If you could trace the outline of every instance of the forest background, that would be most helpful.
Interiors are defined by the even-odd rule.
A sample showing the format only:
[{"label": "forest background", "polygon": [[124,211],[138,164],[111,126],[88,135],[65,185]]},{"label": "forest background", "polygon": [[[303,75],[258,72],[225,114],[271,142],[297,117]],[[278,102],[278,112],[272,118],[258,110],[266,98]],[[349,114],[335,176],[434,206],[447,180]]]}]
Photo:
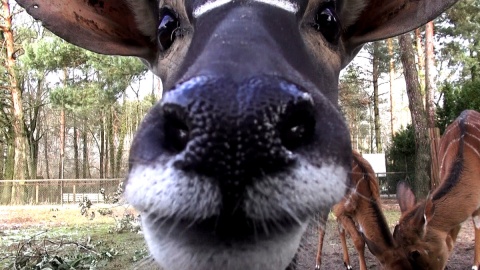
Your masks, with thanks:
[{"label": "forest background", "polygon": [[[25,179],[58,179],[123,178],[128,170],[128,151],[137,127],[148,109],[162,96],[161,82],[145,69],[141,61],[135,58],[99,55],[74,46],[58,38],[28,16],[14,1],[2,0],[2,14],[0,24],[2,44],[0,58],[0,180],[16,180],[4,183],[0,189],[0,204],[25,203]],[[387,193],[395,192],[396,181],[407,179],[419,195],[424,195],[438,184],[435,166],[435,145],[444,128],[465,109],[480,109],[480,43],[480,0],[463,0],[435,21],[402,36],[367,44],[356,59],[342,73],[339,89],[341,109],[350,127],[353,148],[363,153],[387,153],[387,170],[392,173],[385,182]]]}]

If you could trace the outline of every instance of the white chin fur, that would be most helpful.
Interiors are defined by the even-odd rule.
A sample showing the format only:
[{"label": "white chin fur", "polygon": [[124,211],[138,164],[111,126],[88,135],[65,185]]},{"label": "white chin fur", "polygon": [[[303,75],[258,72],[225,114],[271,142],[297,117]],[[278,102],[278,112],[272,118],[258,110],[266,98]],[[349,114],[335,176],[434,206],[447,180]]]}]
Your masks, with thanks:
[{"label": "white chin fur", "polygon": [[233,246],[212,245],[207,242],[197,245],[187,245],[181,235],[167,234],[160,237],[157,234],[157,230],[144,223],[144,232],[150,251],[158,264],[165,270],[183,270],[185,269],[194,270],[283,270],[288,266],[297,250],[302,236],[306,228],[307,223],[297,227],[293,231],[273,237],[268,239],[250,243],[244,243]]},{"label": "white chin fur", "polygon": [[[343,197],[346,191],[345,182],[348,174],[346,169],[327,162],[320,168],[312,165],[299,157],[296,167],[289,172],[272,176],[267,176],[263,179],[257,181],[245,191],[245,198],[240,207],[244,208],[249,218],[256,220],[273,220],[285,218],[286,215],[293,219],[297,218],[296,214],[329,209]],[[147,165],[137,164],[131,169],[125,189],[125,195],[128,201],[139,210],[145,213],[153,213],[159,218],[180,217],[192,220],[201,220],[220,214],[222,195],[219,187],[210,178],[187,174],[173,167],[174,160],[171,160],[164,165]]]},{"label": "white chin fur", "polygon": [[298,156],[297,165],[287,172],[272,176],[268,176],[257,181],[246,189],[243,201],[238,204],[246,214],[246,218],[261,222],[266,220],[273,221],[289,218],[297,221],[297,225],[293,225],[287,230],[264,236],[254,241],[237,242],[224,245],[203,236],[204,240],[193,243],[182,231],[188,229],[187,225],[173,224],[173,231],[162,228],[161,220],[169,219],[174,220],[178,218],[194,222],[217,216],[221,212],[222,195],[218,186],[209,178],[188,174],[174,168],[172,159],[161,166],[159,161],[152,164],[136,164],[132,169],[125,187],[126,198],[134,207],[143,212],[142,216],[145,235],[150,251],[158,263],[166,270],[205,270],[242,269],[282,270],[286,268],[296,252],[302,235],[306,227],[305,215],[322,211],[327,211],[344,196],[346,190],[347,168],[335,166],[333,162],[324,162],[322,167],[317,167]]}]

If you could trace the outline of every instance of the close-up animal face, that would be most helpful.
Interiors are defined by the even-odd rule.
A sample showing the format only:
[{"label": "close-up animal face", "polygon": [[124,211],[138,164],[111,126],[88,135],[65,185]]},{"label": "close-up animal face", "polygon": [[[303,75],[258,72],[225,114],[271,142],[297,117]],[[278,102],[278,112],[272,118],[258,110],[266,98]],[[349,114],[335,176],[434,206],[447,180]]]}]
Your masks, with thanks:
[{"label": "close-up animal face", "polygon": [[[188,268],[195,264],[199,269],[244,269],[252,266],[256,269],[281,269],[286,267],[296,251],[302,233],[311,216],[320,211],[324,212],[345,194],[350,155],[348,131],[336,107],[336,83],[341,62],[338,52],[344,49],[338,46],[341,28],[333,3],[323,3],[322,12],[303,19],[297,14],[302,7],[299,3],[279,2],[279,6],[252,1],[247,3],[208,2],[192,1],[181,7],[172,2],[159,7],[160,25],[157,34],[162,50],[156,66],[160,69],[167,64],[173,65],[164,76],[167,91],[162,101],[150,112],[139,131],[131,151],[130,161],[132,165],[126,187],[127,197],[137,208],[142,210],[147,239],[155,257],[166,265],[176,265],[173,269]],[[317,51],[313,44],[322,45],[326,58],[312,57]],[[318,30],[320,22],[329,28],[323,32]],[[183,63],[175,59],[185,59]]]},{"label": "close-up animal face", "polygon": [[365,42],[401,34],[425,23],[453,4],[455,0],[417,1],[337,0],[107,0],[16,0],[35,18],[41,20],[49,30],[70,42],[99,53],[138,56],[163,81],[164,96],[150,111],[139,128],[130,151],[130,169],[126,180],[125,193],[127,200],[141,212],[146,240],[156,261],[165,269],[286,269],[297,250],[300,239],[311,217],[318,213],[326,213],[347,191],[351,157],[349,132],[337,107],[339,71],[348,64]]}]

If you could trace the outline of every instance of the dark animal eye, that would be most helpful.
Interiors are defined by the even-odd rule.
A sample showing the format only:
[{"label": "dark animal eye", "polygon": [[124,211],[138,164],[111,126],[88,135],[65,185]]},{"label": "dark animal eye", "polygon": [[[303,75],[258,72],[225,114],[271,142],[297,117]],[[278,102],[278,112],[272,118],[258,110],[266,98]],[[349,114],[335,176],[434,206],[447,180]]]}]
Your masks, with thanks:
[{"label": "dark animal eye", "polygon": [[157,30],[157,39],[161,50],[164,51],[168,50],[173,43],[176,37],[175,32],[179,27],[179,21],[177,16],[171,10],[167,9],[163,9],[160,13],[160,23]]},{"label": "dark animal eye", "polygon": [[335,12],[333,8],[329,7],[325,7],[320,9],[318,13],[315,15],[314,22],[312,26],[324,36],[327,41],[333,44],[337,44],[341,32],[341,28],[337,17]]},{"label": "dark animal eye", "polygon": [[417,260],[421,255],[419,251],[417,250],[413,250],[415,251],[411,251],[409,255],[409,258],[413,260]]}]

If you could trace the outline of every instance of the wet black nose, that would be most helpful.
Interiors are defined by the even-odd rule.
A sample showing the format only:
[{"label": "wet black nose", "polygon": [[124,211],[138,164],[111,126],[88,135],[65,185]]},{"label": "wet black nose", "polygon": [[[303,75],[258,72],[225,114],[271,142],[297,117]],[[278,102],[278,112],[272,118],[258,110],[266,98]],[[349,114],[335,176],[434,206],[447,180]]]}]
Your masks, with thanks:
[{"label": "wet black nose", "polygon": [[227,79],[195,79],[193,84],[190,80],[165,96],[162,108],[165,120],[165,146],[170,146],[170,151],[183,152],[183,157],[175,164],[179,168],[214,177],[252,178],[277,171],[294,161],[294,150],[311,139],[315,125],[312,98],[296,86],[279,79],[270,77],[260,77],[237,83]]},{"label": "wet black nose", "polygon": [[244,185],[256,178],[283,170],[295,162],[295,149],[308,144],[312,140],[316,124],[312,97],[298,86],[276,77],[268,77],[262,76],[238,82],[223,78],[196,77],[179,85],[165,95],[162,102],[146,119],[146,123],[155,122],[148,128],[141,128],[142,133],[135,138],[142,141],[139,145],[149,152],[140,158],[153,160],[159,155],[176,155],[174,166],[178,169],[219,179],[225,184]]}]

